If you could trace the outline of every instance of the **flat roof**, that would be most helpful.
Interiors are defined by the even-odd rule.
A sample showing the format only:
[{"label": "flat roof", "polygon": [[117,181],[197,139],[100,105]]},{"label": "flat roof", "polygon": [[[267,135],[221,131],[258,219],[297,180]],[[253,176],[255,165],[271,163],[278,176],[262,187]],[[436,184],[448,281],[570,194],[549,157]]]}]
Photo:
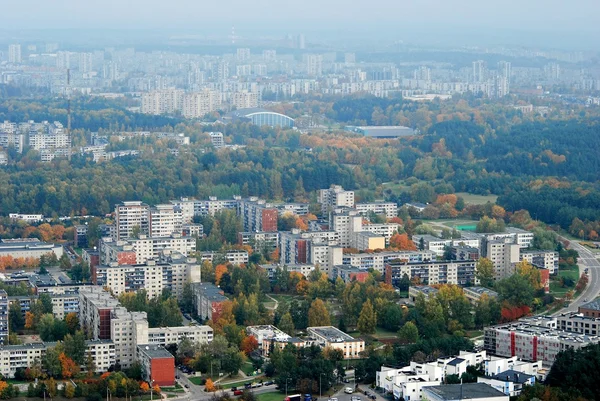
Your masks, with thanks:
[{"label": "flat roof", "polygon": [[321,326],[319,327],[308,327],[307,329],[320,336],[326,339],[326,341],[334,343],[346,342],[355,341],[360,341],[336,328],[332,326]]},{"label": "flat roof", "polygon": [[142,344],[137,346],[139,352],[145,354],[151,359],[160,358],[174,359],[173,355],[170,353],[163,347],[159,345]]},{"label": "flat roof", "polygon": [[509,370],[504,371],[492,376],[492,379],[503,381],[523,384],[524,383],[535,377],[536,376],[526,374],[519,371],[509,369]]},{"label": "flat roof", "polygon": [[432,393],[441,399],[444,400],[474,399],[495,398],[506,398],[507,396],[503,393],[487,384],[483,383],[467,383],[463,384],[458,384],[442,385],[425,387],[423,390],[428,391]]}]

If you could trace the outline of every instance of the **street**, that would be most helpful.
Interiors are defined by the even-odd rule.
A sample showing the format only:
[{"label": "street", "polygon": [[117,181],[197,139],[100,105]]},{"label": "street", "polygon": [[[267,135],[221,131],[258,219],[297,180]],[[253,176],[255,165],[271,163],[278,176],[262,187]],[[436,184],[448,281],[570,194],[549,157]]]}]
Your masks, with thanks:
[{"label": "street", "polygon": [[[577,242],[568,240],[570,243],[569,248],[576,250],[579,254],[578,262],[580,276],[588,267],[588,275],[589,279],[587,287],[580,296],[572,301],[568,307],[562,309],[554,314],[555,315],[568,312],[576,312],[579,306],[595,299],[600,292],[600,263],[591,251]],[[566,238],[560,237],[561,240],[567,240]]]}]

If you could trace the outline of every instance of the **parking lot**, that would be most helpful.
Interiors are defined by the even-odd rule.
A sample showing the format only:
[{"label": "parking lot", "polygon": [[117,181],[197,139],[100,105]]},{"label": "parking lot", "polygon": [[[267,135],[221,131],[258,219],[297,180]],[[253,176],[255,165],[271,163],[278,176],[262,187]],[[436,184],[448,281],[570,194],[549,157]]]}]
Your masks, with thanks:
[{"label": "parking lot", "polygon": [[[388,401],[388,399],[383,397],[379,394],[365,386],[360,386],[360,393],[357,389],[351,394],[346,394],[343,388],[331,397],[327,399],[323,396],[322,401],[328,401],[326,400],[337,401]],[[349,387],[351,387],[354,385],[350,382]],[[368,397],[364,392],[368,392]]]}]

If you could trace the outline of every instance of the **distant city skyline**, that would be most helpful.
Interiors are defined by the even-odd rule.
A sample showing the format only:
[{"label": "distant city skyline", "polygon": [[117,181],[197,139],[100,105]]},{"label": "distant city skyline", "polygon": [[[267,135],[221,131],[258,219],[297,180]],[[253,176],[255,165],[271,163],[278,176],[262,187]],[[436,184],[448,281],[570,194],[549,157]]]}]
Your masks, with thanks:
[{"label": "distant city skyline", "polygon": [[18,2],[9,2],[3,5],[5,18],[0,36],[8,36],[7,30],[52,29],[114,29],[197,32],[204,35],[225,36],[234,24],[240,36],[279,32],[306,33],[308,42],[338,36],[367,39],[377,37],[386,37],[390,39],[445,44],[452,42],[460,43],[546,45],[564,46],[570,42],[574,48],[590,47],[597,41],[600,30],[596,23],[600,3],[592,0],[581,0],[567,3],[561,0],[530,0],[525,3],[515,0],[495,1],[455,0],[451,2],[435,0],[414,1],[360,0],[351,4],[337,0],[307,0],[300,4],[287,5],[275,0],[204,2],[185,0],[137,0],[123,1],[115,0],[95,1],[59,0],[51,2],[40,0],[26,0]]}]

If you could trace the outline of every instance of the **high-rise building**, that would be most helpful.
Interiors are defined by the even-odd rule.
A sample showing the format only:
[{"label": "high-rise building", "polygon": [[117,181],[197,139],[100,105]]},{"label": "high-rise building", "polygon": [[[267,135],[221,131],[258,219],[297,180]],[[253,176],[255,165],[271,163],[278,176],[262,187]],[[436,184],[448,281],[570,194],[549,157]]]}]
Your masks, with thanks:
[{"label": "high-rise building", "polygon": [[263,59],[266,61],[274,61],[276,58],[276,50],[263,50]]},{"label": "high-rise building", "polygon": [[231,94],[231,105],[239,109],[254,108],[258,107],[258,94],[256,93],[245,91],[240,92],[235,92]]},{"label": "high-rise building", "polygon": [[243,223],[244,231],[269,232],[277,231],[278,210],[270,204],[266,203],[266,201],[253,197],[252,198],[241,200],[239,203],[239,214],[241,217]]},{"label": "high-rise building", "polygon": [[356,63],[356,54],[354,53],[345,53],[344,56],[344,60],[346,64],[352,64]]},{"label": "high-rise building", "polygon": [[184,91],[179,89],[165,89],[167,90],[154,91],[142,94],[141,113],[158,115],[163,114],[172,114],[182,109],[184,101]]},{"label": "high-rise building", "polygon": [[9,323],[8,319],[9,309],[9,304],[7,292],[4,290],[0,290],[0,341],[3,343],[8,343],[9,329]]},{"label": "high-rise building", "polygon": [[21,45],[19,44],[10,44],[8,50],[8,59],[9,63],[17,64],[22,62]]},{"label": "high-rise building", "polygon": [[323,56],[319,54],[308,54],[304,56],[306,68],[307,75],[312,76],[322,76],[322,70]]},{"label": "high-rise building", "polygon": [[353,208],[355,203],[354,202],[354,191],[345,191],[342,186],[337,185],[333,185],[327,189],[323,189],[319,190],[318,195],[318,202],[321,204],[323,216],[324,215],[336,208],[340,207],[344,207]]},{"label": "high-rise building", "polygon": [[220,93],[213,90],[205,89],[204,91],[189,93],[184,96],[183,101],[182,115],[187,118],[200,118],[218,109],[221,105],[221,100]]},{"label": "high-rise building", "polygon": [[213,65],[213,79],[217,81],[221,81],[225,80],[229,78],[230,72],[229,63],[223,60]]},{"label": "high-rise building", "polygon": [[180,234],[183,224],[183,216],[182,209],[172,204],[161,204],[150,208],[149,212],[148,229],[150,237],[167,237],[176,232]]},{"label": "high-rise building", "polygon": [[92,63],[92,53],[80,53],[79,56],[79,72],[83,74],[86,74],[91,72],[93,68]]},{"label": "high-rise building", "polygon": [[79,291],[79,321],[82,328],[88,338],[95,339],[111,339],[111,314],[113,310],[119,306],[119,302],[101,287],[81,287]]},{"label": "high-rise building", "polygon": [[238,61],[245,61],[249,59],[251,54],[250,49],[248,48],[238,48],[236,52],[236,57]]},{"label": "high-rise building", "polygon": [[473,61],[473,80],[474,82],[478,82],[480,83],[485,82],[486,78],[486,70],[485,63],[483,60]]},{"label": "high-rise building", "polygon": [[134,234],[148,234],[149,215],[149,206],[139,201],[126,201],[116,205],[115,211],[116,221],[116,240],[123,240],[134,237]]}]

